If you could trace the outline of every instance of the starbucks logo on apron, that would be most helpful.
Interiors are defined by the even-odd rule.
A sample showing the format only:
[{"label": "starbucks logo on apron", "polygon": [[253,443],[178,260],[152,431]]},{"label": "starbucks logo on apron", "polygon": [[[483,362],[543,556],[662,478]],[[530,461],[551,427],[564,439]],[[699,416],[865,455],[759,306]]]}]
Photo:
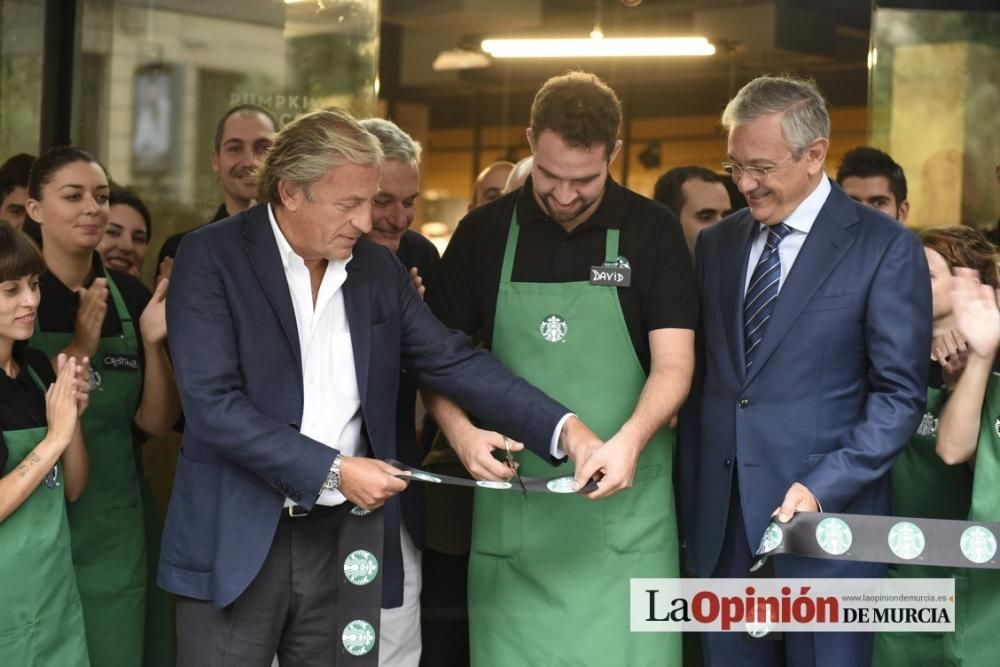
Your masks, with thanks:
[{"label": "starbucks logo on apron", "polygon": [[782,530],[776,523],[772,522],[768,526],[763,535],[756,554],[760,555],[771,551],[778,547],[781,543],[783,536]]},{"label": "starbucks logo on apron", "polygon": [[350,510],[350,513],[355,516],[362,517],[367,516],[372,511],[356,506]]},{"label": "starbucks logo on apron", "polygon": [[999,417],[995,420],[994,424],[993,429],[994,427],[994,432],[999,439],[1000,437],[1000,417]]},{"label": "starbucks logo on apron", "polygon": [[344,573],[346,578],[354,585],[361,586],[371,583],[377,576],[379,569],[377,558],[371,552],[364,550],[355,550],[348,555],[344,563]]},{"label": "starbucks logo on apron", "polygon": [[442,480],[438,477],[427,473],[416,471],[411,471],[411,477],[414,479],[426,482],[433,483],[442,483]]},{"label": "starbucks logo on apron", "polygon": [[373,626],[360,618],[349,623],[345,628],[342,634],[342,643],[347,652],[354,656],[361,656],[367,654],[375,646],[376,636]]},{"label": "starbucks logo on apron", "polygon": [[917,434],[923,436],[928,436],[936,433],[938,426],[939,420],[930,413],[925,413],[917,429]]},{"label": "starbucks logo on apron", "polygon": [[568,330],[568,325],[564,319],[557,315],[553,314],[545,318],[541,323],[539,327],[539,332],[544,339],[550,342],[561,342],[564,340]]},{"label": "starbucks logo on apron", "polygon": [[101,388],[102,380],[100,373],[91,365],[89,375],[89,379],[90,391],[98,390]]},{"label": "starbucks logo on apron", "polygon": [[59,469],[57,463],[46,475],[44,478],[44,482],[47,488],[51,489],[59,486]]},{"label": "starbucks logo on apron", "polygon": [[997,550],[997,541],[992,532],[983,526],[971,526],[964,531],[960,539],[960,545],[962,553],[969,561],[979,564],[985,563],[993,559]]},{"label": "starbucks logo on apron", "polygon": [[913,523],[903,521],[894,524],[888,534],[888,545],[893,554],[904,560],[911,560],[917,557],[923,552],[925,545],[925,538],[921,529]]},{"label": "starbucks logo on apron", "polygon": [[838,518],[828,518],[823,520],[817,525],[816,532],[817,543],[827,553],[833,555],[842,555],[849,550],[853,540],[852,532],[847,523]]},{"label": "starbucks logo on apron", "polygon": [[512,488],[512,484],[505,482],[491,481],[485,480],[476,481],[477,486],[488,489],[501,490],[506,490]]},{"label": "starbucks logo on apron", "polygon": [[565,476],[548,481],[546,485],[550,492],[563,494],[574,493],[574,485],[575,479],[571,476]]}]

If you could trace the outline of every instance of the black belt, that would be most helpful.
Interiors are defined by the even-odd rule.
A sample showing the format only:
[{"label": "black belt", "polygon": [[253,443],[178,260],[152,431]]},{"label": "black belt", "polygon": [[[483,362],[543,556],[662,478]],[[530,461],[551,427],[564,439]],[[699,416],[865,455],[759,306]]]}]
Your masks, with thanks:
[{"label": "black belt", "polygon": [[282,513],[282,518],[287,519],[303,519],[327,517],[344,512],[352,506],[346,502],[335,506],[328,506],[316,504],[310,510],[298,505],[287,506]]}]

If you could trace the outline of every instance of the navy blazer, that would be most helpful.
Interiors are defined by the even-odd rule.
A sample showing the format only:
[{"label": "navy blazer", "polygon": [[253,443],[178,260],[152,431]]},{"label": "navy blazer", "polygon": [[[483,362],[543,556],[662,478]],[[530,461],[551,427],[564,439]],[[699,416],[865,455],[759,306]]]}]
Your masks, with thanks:
[{"label": "navy blazer", "polygon": [[[894,220],[854,201],[835,184],[785,280],[751,371],[745,372],[742,309],[749,251],[759,225],[745,208],[699,234],[695,268],[703,304],[694,387],[681,419],[682,508],[688,567],[695,577],[712,576],[726,530],[732,478],[737,467],[747,543],[755,549],[772,514],[793,482],[801,482],[815,495],[824,511],[879,515],[890,513],[890,467],[917,427],[924,408],[932,319],[929,271],[919,238]],[[865,576],[872,573],[859,563],[784,557],[775,560],[776,576]]]},{"label": "navy blazer", "polygon": [[[185,236],[172,273],[167,304],[169,342],[187,422],[163,536],[158,584],[170,592],[227,606],[234,601],[256,577],[270,548],[286,497],[308,509],[314,504],[337,451],[298,432],[303,408],[303,382],[296,320],[282,264],[265,205],[260,205]],[[420,300],[404,268],[387,249],[362,239],[356,245],[343,288],[369,455],[384,459],[396,456],[396,399],[401,367],[407,369],[419,383],[447,395],[491,429],[509,434],[548,460],[551,434],[568,410],[504,368],[493,356],[472,346],[464,334],[446,329]],[[400,502],[397,495],[385,505],[384,608],[402,604],[402,568],[399,541]]]}]

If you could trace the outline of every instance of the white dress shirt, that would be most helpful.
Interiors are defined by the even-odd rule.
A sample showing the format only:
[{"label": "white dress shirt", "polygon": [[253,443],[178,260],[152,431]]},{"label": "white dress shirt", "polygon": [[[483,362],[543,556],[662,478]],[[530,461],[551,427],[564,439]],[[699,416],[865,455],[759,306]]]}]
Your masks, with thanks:
[{"label": "white dress shirt", "polygon": [[[779,291],[783,285],[798,255],[807,236],[832,189],[828,178],[824,175],[817,187],[799,205],[784,222],[792,230],[778,245],[780,264]],[[769,226],[759,222],[757,235],[750,250],[743,294],[748,290],[753,271],[762,254],[768,235]]]},{"label": "white dress shirt", "polygon": [[[294,252],[278,226],[270,205],[268,214],[283,266],[294,310],[301,352],[304,402],[300,433],[339,451],[345,456],[365,456],[361,438],[362,414],[351,336],[348,325],[342,287],[347,277],[346,267],[352,258],[328,262],[314,305],[309,271],[303,259]],[[338,491],[323,490],[316,504],[331,506],[343,503],[346,498]],[[286,499],[286,506],[295,505],[291,500]]]}]

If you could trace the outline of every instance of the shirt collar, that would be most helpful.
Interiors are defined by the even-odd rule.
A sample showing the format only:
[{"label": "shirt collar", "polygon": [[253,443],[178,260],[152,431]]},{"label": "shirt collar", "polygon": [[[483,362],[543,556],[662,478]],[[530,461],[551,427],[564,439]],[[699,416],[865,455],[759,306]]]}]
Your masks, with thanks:
[{"label": "shirt collar", "polygon": [[805,234],[809,233],[819,213],[826,201],[832,189],[829,179],[824,175],[817,186],[783,222],[792,229]]},{"label": "shirt collar", "polygon": [[[290,263],[295,259],[304,265],[304,259],[297,255],[294,250],[290,245],[277,223],[273,210],[272,205],[268,202],[267,209],[270,225],[276,241],[284,270],[288,271]],[[353,254],[344,260],[329,260],[328,268],[344,270],[353,257]]]},{"label": "shirt collar", "polygon": [[[615,182],[609,173],[607,178],[603,197],[597,208],[586,221],[574,230],[596,225],[605,228],[620,229],[625,212],[624,188]],[[551,220],[537,202],[534,196],[532,179],[530,174],[517,195],[516,207],[519,224],[530,224]]]}]

